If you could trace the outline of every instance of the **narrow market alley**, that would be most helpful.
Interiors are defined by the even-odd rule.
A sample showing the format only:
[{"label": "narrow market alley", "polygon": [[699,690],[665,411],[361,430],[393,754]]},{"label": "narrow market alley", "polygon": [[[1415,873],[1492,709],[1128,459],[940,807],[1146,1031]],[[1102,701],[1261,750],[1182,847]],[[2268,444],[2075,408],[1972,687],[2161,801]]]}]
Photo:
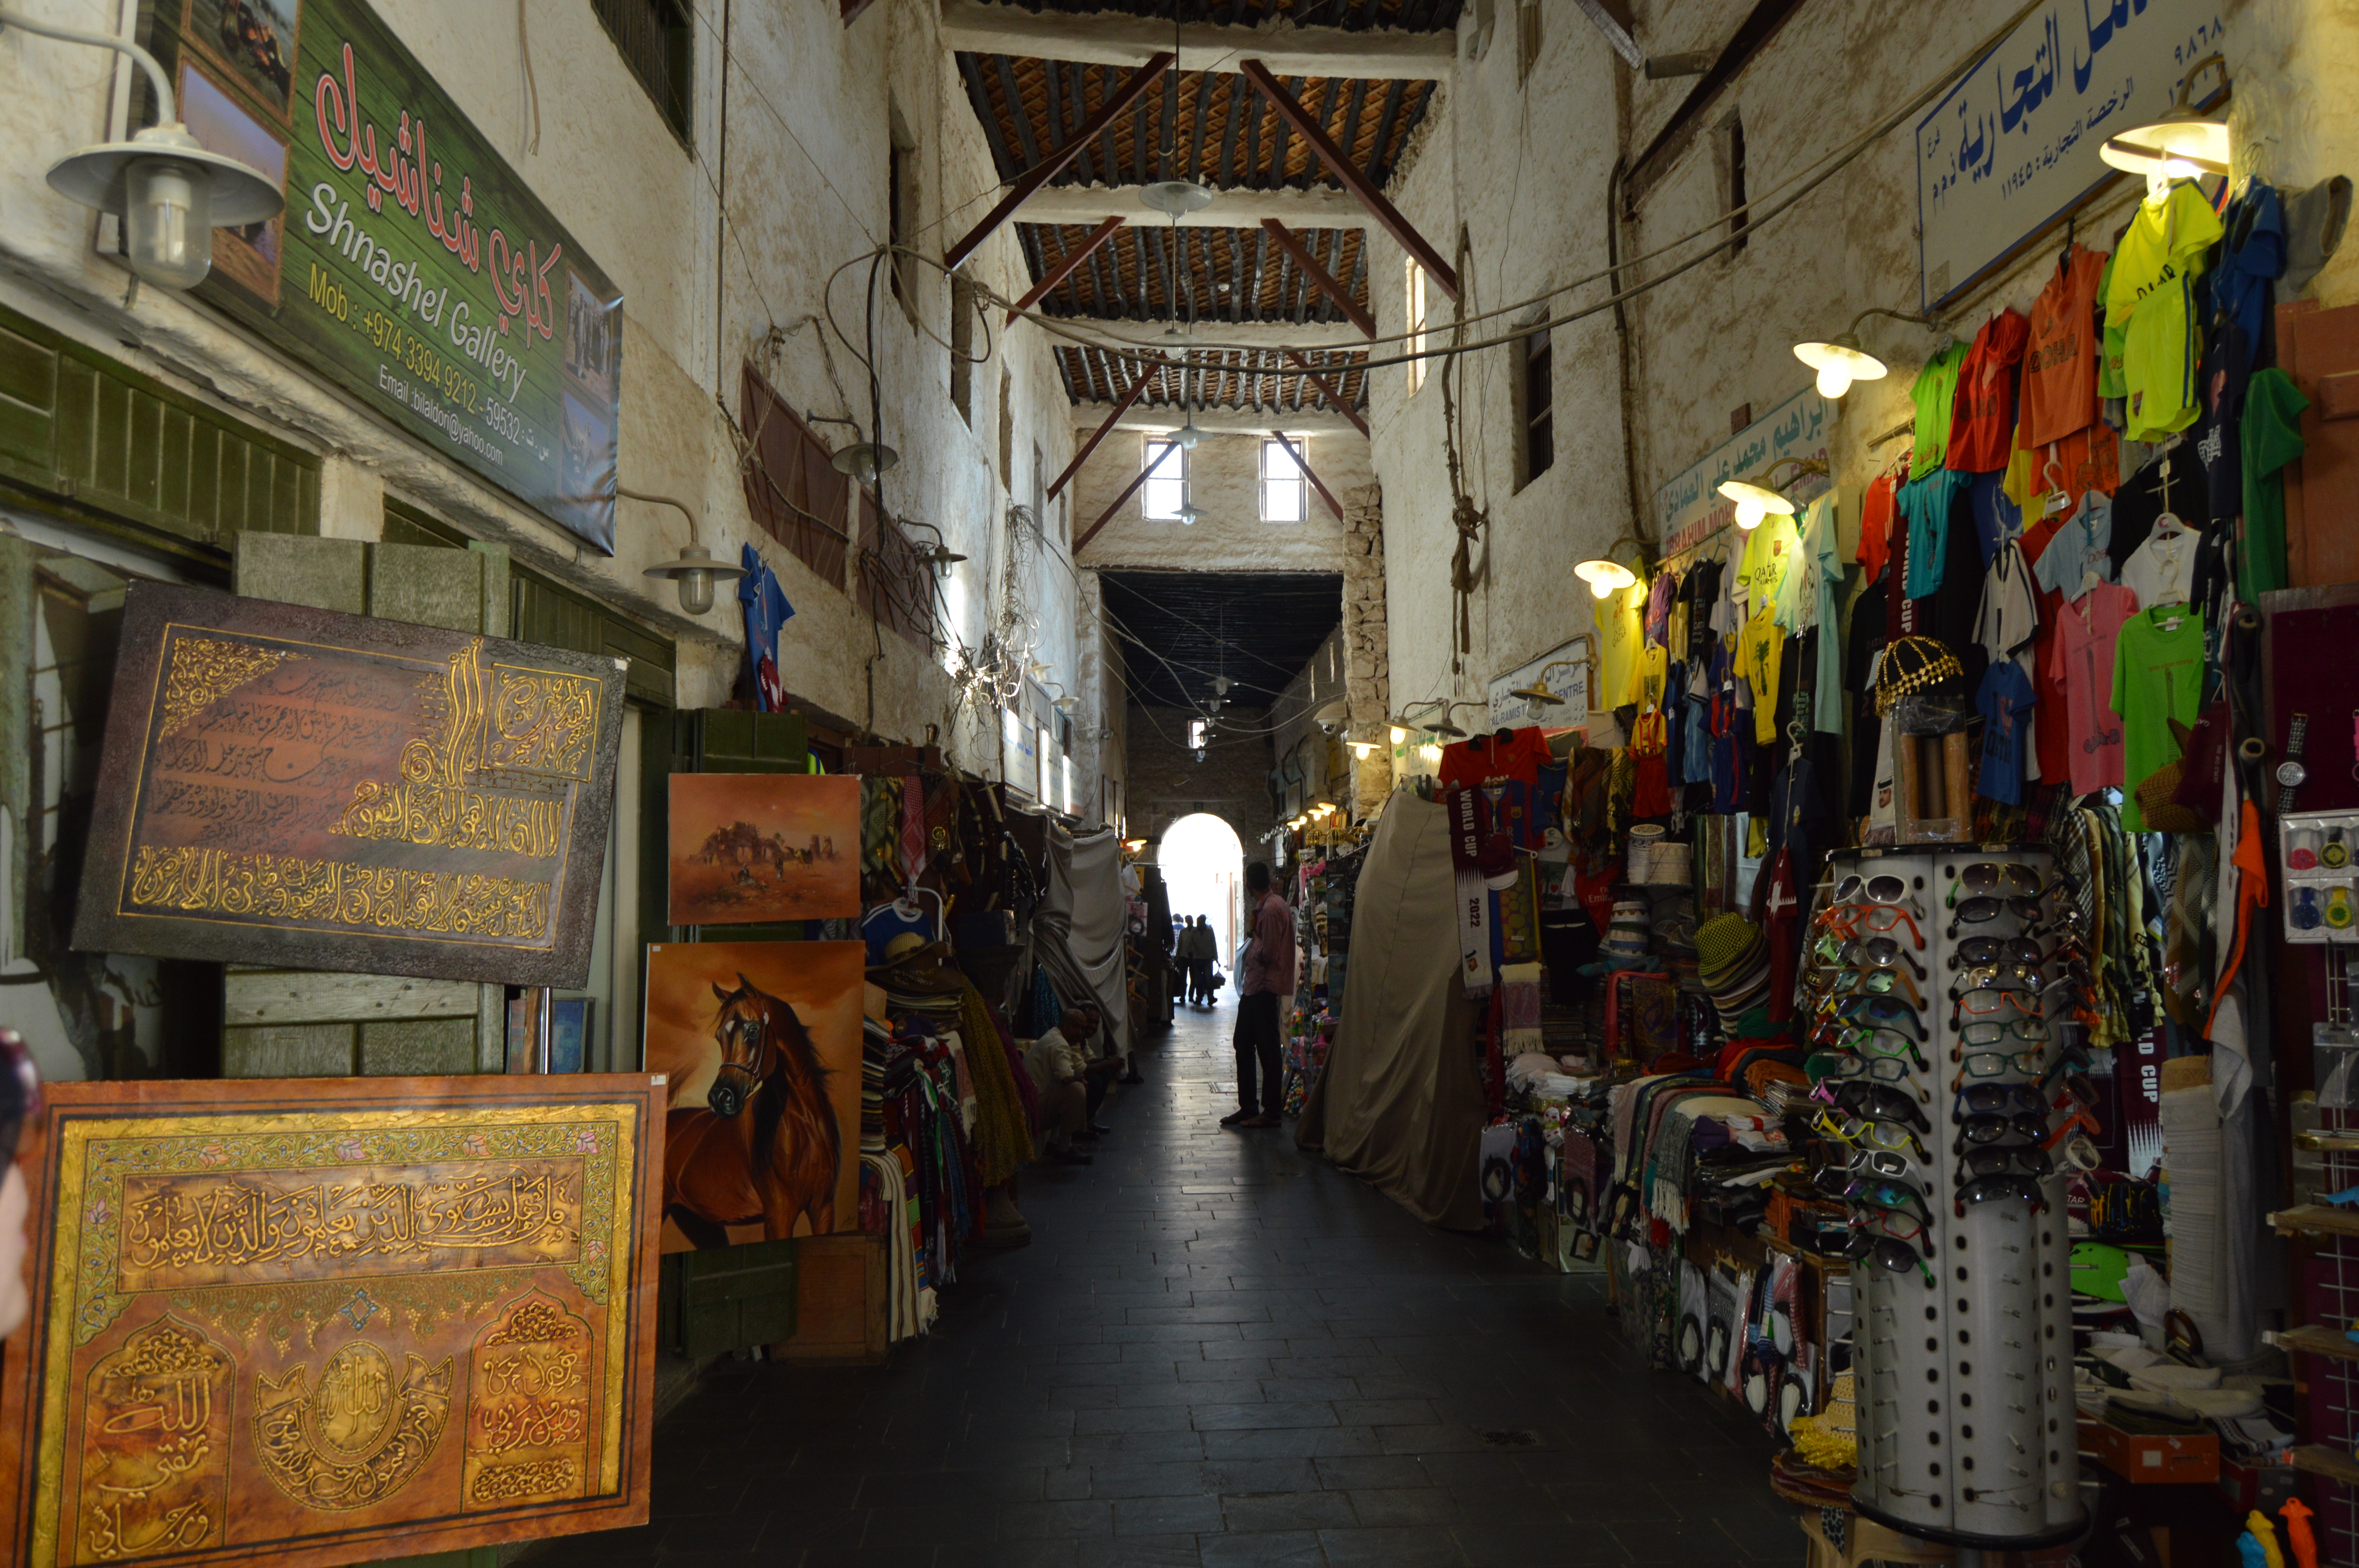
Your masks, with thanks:
[{"label": "narrow market alley", "polygon": [[1215,1125],[1234,1093],[1228,1006],[1189,1011],[1143,1060],[1149,1081],[1109,1105],[1094,1167],[1027,1173],[1021,1195],[1036,1239],[964,1270],[931,1336],[901,1344],[885,1368],[819,1369],[725,1361],[658,1425],[652,1522],[641,1530],[553,1541],[530,1564],[679,1565],[755,1561],[782,1568],[1289,1564],[1669,1564],[1799,1560],[1795,1515],[1765,1487],[1767,1441],[1692,1382],[1648,1372],[1605,1316],[1603,1273],[1545,1274],[1494,1240],[1430,1230],[1364,1184],[1295,1150],[1289,1130],[1231,1133]]}]

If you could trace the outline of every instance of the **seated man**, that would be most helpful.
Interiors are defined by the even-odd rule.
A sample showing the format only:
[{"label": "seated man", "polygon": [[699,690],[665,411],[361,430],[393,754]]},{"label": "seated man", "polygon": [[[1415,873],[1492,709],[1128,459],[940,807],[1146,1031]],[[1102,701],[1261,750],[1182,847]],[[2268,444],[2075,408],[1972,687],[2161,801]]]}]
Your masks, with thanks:
[{"label": "seated man", "polygon": [[1095,1056],[1089,1046],[1100,1022],[1095,1009],[1082,1008],[1068,1011],[1054,1028],[1037,1038],[1027,1052],[1026,1066],[1037,1087],[1048,1162],[1063,1165],[1091,1165],[1094,1160],[1075,1142],[1094,1143],[1097,1135],[1110,1130],[1094,1123],[1094,1115],[1104,1098],[1108,1079],[1123,1065],[1120,1057]]}]

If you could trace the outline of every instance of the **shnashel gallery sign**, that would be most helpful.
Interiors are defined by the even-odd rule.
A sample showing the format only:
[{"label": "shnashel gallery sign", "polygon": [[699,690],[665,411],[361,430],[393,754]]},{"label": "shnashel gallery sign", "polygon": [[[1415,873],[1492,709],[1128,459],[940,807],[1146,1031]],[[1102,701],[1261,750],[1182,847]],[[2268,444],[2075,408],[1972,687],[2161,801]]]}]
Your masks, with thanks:
[{"label": "shnashel gallery sign", "polygon": [[272,174],[288,198],[283,214],[218,236],[214,271],[198,295],[386,417],[601,549],[613,550],[622,305],[614,286],[364,0],[163,0],[152,35],[157,52],[171,62],[188,126],[202,145]]}]

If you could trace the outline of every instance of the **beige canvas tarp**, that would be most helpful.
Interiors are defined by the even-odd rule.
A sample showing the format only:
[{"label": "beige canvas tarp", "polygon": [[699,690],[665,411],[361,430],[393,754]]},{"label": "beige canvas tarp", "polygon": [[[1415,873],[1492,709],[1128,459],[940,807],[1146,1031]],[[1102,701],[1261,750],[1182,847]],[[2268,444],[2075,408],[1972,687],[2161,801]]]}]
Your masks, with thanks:
[{"label": "beige canvas tarp", "polygon": [[1307,1100],[1297,1128],[1297,1143],[1364,1179],[1428,1223],[1460,1229],[1479,1229],[1484,1222],[1478,1186],[1478,1161],[1484,1102],[1473,1044],[1473,1012],[1461,981],[1445,808],[1400,791],[1390,799],[1368,849],[1354,897],[1344,1004],[1327,1065]]}]

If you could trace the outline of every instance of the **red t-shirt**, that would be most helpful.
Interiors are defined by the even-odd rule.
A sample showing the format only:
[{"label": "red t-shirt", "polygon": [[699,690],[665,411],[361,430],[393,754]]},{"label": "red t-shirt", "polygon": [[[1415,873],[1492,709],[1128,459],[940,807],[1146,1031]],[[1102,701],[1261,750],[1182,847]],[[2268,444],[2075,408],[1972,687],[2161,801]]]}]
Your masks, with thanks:
[{"label": "red t-shirt", "polygon": [[[2033,679],[2038,721],[2036,725],[2037,756],[2039,781],[2049,785],[2068,782],[2074,737],[2067,719],[2066,696],[2050,668],[2050,654],[2063,598],[2062,593],[2040,588],[2035,573],[2031,582],[2038,605],[2039,629],[2035,638]],[[2067,514],[2045,518],[2027,527],[2018,539],[2027,566],[2033,566],[2069,518]]]},{"label": "red t-shirt", "polygon": [[1488,732],[1444,747],[1438,773],[1438,783],[1444,788],[1474,787],[1495,778],[1512,778],[1537,788],[1539,770],[1552,761],[1549,746],[1541,729],[1533,725],[1512,730],[1504,743]]},{"label": "red t-shirt", "polygon": [[2021,360],[2028,333],[2027,319],[2011,308],[1988,319],[1981,329],[1962,364],[1952,406],[1952,418],[1945,466],[1954,470],[1989,473],[2007,467],[2015,432],[2014,369]]},{"label": "red t-shirt", "polygon": [[1865,584],[1873,584],[1883,575],[1889,555],[1889,541],[1896,513],[1896,481],[1888,474],[1872,481],[1864,493],[1857,557]]}]

